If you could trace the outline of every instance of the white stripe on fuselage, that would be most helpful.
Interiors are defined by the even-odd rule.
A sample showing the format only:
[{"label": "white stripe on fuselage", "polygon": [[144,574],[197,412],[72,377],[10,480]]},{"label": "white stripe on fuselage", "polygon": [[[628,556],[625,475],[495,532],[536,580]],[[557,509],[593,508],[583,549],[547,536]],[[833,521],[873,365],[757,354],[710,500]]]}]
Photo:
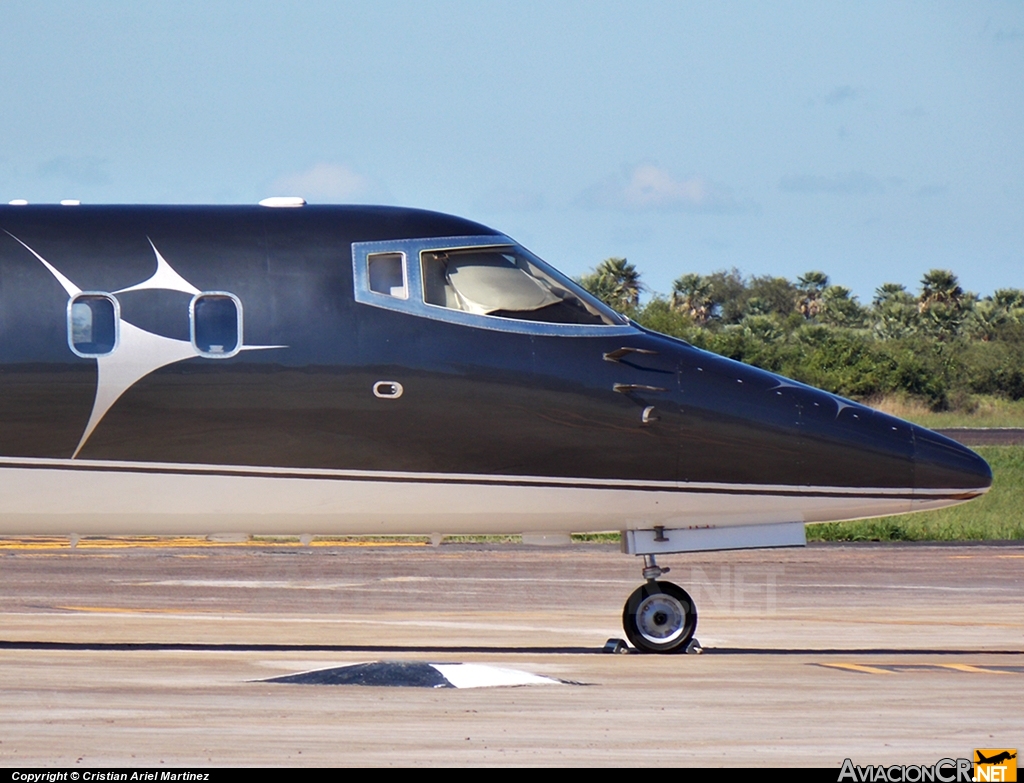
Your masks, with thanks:
[{"label": "white stripe on fuselage", "polygon": [[16,458],[0,458],[0,534],[199,534],[237,532],[256,534],[429,534],[435,532],[493,534],[553,531],[590,531],[649,528],[655,525],[675,528],[828,521],[885,515],[950,505],[983,493],[980,489],[915,490],[908,488],[836,487],[642,481],[611,479],[340,470],[113,461]]}]

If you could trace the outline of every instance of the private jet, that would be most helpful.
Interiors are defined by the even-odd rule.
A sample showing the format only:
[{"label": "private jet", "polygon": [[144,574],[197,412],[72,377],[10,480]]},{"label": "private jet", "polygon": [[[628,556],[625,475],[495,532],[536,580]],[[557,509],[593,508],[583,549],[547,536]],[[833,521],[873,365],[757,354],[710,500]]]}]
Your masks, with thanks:
[{"label": "private jet", "polygon": [[637,650],[669,654],[692,646],[697,610],[685,589],[662,579],[656,556],[695,551],[803,545],[804,525],[946,507],[983,494],[991,485],[990,467],[975,453],[943,436],[856,403],[650,331],[616,312],[512,239],[476,222],[423,210],[383,207],[306,205],[302,199],[273,198],[252,206],[173,206],[3,205],[0,216],[0,534],[70,535],[183,534],[427,535],[523,533],[527,540],[567,541],[573,532],[621,531],[622,551],[643,558],[643,583],[627,598],[623,613],[624,632]]}]

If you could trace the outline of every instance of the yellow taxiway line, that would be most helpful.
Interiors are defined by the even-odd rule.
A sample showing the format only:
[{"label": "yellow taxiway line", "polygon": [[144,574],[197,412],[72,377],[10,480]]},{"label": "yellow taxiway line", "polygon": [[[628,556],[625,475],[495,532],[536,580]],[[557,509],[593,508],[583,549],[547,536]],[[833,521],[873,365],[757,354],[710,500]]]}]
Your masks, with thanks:
[{"label": "yellow taxiway line", "polygon": [[60,550],[85,549],[164,548],[283,547],[410,547],[428,546],[429,542],[400,540],[380,540],[315,538],[307,545],[293,538],[279,540],[258,538],[241,541],[219,541],[197,536],[138,536],[81,538],[73,548],[68,537],[0,537],[0,550],[25,550],[56,549]]},{"label": "yellow taxiway line", "polygon": [[818,666],[869,674],[891,674],[926,671],[947,670],[975,674],[1021,674],[1017,669],[1011,670],[961,663],[897,663],[874,666],[843,662],[841,663],[817,663]]},{"label": "yellow taxiway line", "polygon": [[1012,674],[1013,672],[1003,670],[984,668],[968,664],[954,663],[941,663],[933,665],[940,667],[964,672],[973,673],[998,674]]},{"label": "yellow taxiway line", "polygon": [[[79,612],[109,614],[160,614],[187,615],[204,614],[207,612],[197,611],[193,609],[151,608],[102,607],[80,606],[55,606],[54,608],[59,610]],[[244,614],[240,611],[219,611],[215,613],[219,615],[228,614]]]},{"label": "yellow taxiway line", "polygon": [[820,666],[870,674],[894,674],[891,670],[858,664],[848,663],[821,663]]}]

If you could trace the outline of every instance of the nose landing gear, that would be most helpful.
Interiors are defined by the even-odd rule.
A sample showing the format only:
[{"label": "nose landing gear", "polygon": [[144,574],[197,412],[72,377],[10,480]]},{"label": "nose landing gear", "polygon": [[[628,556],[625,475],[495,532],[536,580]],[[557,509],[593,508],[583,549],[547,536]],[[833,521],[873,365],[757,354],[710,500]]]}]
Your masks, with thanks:
[{"label": "nose landing gear", "polygon": [[662,653],[684,652],[694,635],[697,623],[697,612],[692,600],[687,592],[672,582],[658,581],[658,577],[670,570],[657,567],[654,555],[645,555],[644,577],[647,581],[633,592],[626,602],[623,612],[623,625],[626,636],[637,649],[645,652]]}]

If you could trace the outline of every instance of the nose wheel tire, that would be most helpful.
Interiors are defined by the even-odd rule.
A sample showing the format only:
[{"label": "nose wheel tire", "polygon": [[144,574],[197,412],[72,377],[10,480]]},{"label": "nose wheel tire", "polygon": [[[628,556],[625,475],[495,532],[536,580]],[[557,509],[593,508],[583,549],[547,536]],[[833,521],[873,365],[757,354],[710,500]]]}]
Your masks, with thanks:
[{"label": "nose wheel tire", "polygon": [[680,587],[670,582],[649,581],[635,590],[626,602],[623,612],[623,625],[626,636],[635,648],[644,652],[661,653],[683,652],[695,633],[697,622],[696,609],[690,596]]}]

